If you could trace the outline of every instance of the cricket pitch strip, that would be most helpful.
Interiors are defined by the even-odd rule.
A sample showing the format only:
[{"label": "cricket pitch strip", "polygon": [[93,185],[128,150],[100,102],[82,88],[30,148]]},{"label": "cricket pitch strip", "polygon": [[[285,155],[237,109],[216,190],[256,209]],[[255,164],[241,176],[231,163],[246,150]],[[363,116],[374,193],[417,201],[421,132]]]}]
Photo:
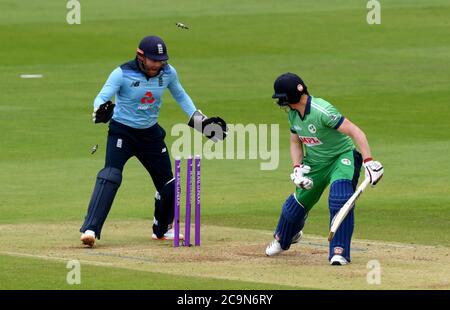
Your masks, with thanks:
[{"label": "cricket pitch strip", "polygon": [[[290,250],[276,257],[266,257],[264,252],[266,245],[273,239],[270,231],[202,225],[202,245],[198,247],[184,247],[174,248],[171,241],[155,241],[151,239],[151,224],[148,220],[122,221],[107,221],[101,238],[92,249],[80,245],[78,231],[80,222],[9,224],[0,225],[0,255],[31,257],[41,259],[67,261],[77,259],[82,264],[95,265],[134,270],[158,272],[168,274],[234,280],[322,289],[450,289],[450,252],[448,247],[397,243],[377,241],[354,240],[352,244],[352,264],[345,266],[328,266],[328,243],[326,237],[310,236],[306,230],[303,240],[298,244],[293,245]],[[368,274],[371,270],[368,266],[369,261],[378,261],[380,268],[380,284],[367,283]]]}]

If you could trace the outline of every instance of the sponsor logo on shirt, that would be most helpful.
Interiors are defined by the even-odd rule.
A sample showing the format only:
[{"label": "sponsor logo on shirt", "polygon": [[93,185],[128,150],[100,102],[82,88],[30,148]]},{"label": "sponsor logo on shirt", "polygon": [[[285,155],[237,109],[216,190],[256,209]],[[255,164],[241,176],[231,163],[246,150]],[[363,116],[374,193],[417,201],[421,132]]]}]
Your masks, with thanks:
[{"label": "sponsor logo on shirt", "polygon": [[312,146],[324,144],[316,137],[311,137],[299,136],[300,139],[302,143],[308,146]]},{"label": "sponsor logo on shirt", "polygon": [[147,91],[145,94],[145,96],[140,99],[141,105],[138,106],[138,110],[147,110],[152,108],[153,106],[153,104],[156,100],[153,95],[151,91]]},{"label": "sponsor logo on shirt", "polygon": [[141,98],[140,102],[143,104],[153,104],[155,101],[155,99],[152,93],[153,92],[147,91],[149,92],[146,92],[144,97]]},{"label": "sponsor logo on shirt", "polygon": [[142,110],[142,111],[151,109],[153,107],[150,105],[140,105],[139,107],[138,105],[138,110]]},{"label": "sponsor logo on shirt", "polygon": [[335,114],[333,114],[329,116],[332,122],[333,120],[333,122],[336,121],[339,117],[339,116]]},{"label": "sponsor logo on shirt", "polygon": [[296,125],[294,125],[294,130],[299,131],[303,130],[302,129],[302,128]]}]

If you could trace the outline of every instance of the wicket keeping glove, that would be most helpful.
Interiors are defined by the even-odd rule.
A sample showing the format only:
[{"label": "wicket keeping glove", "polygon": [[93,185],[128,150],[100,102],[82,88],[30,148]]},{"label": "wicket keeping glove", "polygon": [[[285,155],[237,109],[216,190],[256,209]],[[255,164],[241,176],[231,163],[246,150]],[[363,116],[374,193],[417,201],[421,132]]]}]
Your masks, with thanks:
[{"label": "wicket keeping glove", "polygon": [[94,124],[95,123],[106,123],[110,120],[113,115],[114,109],[115,103],[114,105],[111,101],[107,101],[99,106],[99,107],[94,109],[94,111],[92,115]]},{"label": "wicket keeping glove", "polygon": [[209,118],[205,115],[199,110],[196,110],[188,122],[189,126],[197,130],[203,134],[208,138],[216,142],[220,140],[224,140],[228,133],[228,128],[226,122],[222,118],[218,117],[213,117]]},{"label": "wicket keeping glove", "polygon": [[371,186],[375,186],[379,181],[382,177],[384,173],[384,169],[381,163],[377,161],[373,161],[373,159],[371,158],[366,158],[363,163],[365,170],[365,177],[370,179]]},{"label": "wicket keeping glove", "polygon": [[309,166],[305,165],[302,164],[302,165],[294,167],[293,173],[290,175],[292,180],[297,187],[304,189],[311,189],[313,186],[313,180],[310,178],[303,175],[309,173],[311,169]]}]

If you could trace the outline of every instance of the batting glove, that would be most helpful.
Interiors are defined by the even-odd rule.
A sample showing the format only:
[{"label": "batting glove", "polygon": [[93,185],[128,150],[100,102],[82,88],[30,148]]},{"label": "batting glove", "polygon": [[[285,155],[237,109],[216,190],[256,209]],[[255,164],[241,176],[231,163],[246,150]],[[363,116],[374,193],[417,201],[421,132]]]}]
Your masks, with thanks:
[{"label": "batting glove", "polygon": [[305,165],[301,165],[299,166],[294,167],[293,173],[290,175],[291,179],[297,187],[304,189],[311,189],[313,186],[313,182],[311,178],[304,176],[304,174],[308,174],[311,170],[310,166]]},{"label": "batting glove", "polygon": [[370,179],[371,186],[375,186],[379,181],[382,177],[384,173],[384,169],[381,163],[377,161],[373,161],[373,159],[372,158],[369,158],[365,159],[363,164],[365,169],[365,177]]}]

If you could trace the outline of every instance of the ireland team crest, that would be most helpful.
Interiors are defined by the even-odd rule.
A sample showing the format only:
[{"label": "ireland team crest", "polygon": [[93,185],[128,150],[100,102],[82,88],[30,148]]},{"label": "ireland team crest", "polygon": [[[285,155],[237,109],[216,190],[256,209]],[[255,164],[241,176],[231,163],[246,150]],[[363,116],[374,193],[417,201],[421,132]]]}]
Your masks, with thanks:
[{"label": "ireland team crest", "polygon": [[315,126],[313,124],[309,124],[311,125],[308,125],[308,130],[313,134],[317,132],[315,131],[317,131]]}]

